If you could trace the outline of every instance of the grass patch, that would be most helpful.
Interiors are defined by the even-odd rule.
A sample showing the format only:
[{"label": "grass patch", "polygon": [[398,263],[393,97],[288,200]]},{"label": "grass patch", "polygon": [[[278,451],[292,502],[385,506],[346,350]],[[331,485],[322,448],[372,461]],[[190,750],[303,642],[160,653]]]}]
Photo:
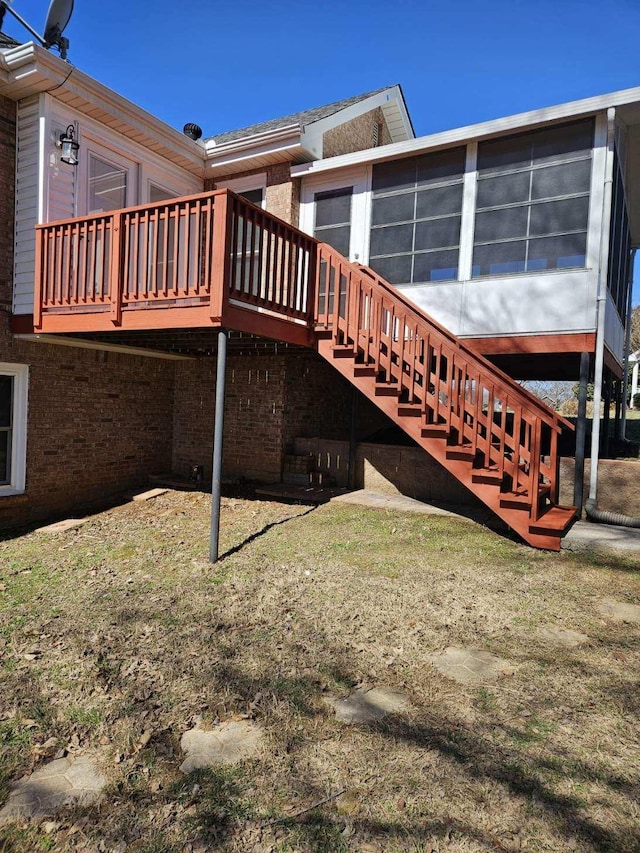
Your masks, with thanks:
[{"label": "grass patch", "polygon": [[[170,493],[151,502],[131,504],[99,514],[78,530],[52,537],[34,533],[0,541],[0,806],[11,782],[51,758],[58,747],[101,755],[110,790],[101,805],[61,815],[55,833],[12,825],[0,829],[0,850],[22,853],[44,850],[127,849],[152,853],[182,851],[186,843],[226,853],[264,849],[308,853],[356,850],[392,851],[523,849],[539,850],[632,853],[640,849],[637,810],[639,696],[631,675],[640,668],[640,628],[604,620],[597,607],[601,597],[638,603],[638,560],[623,554],[539,553],[466,522],[335,504],[313,509],[267,502],[224,499],[220,543],[227,556],[213,567],[207,561],[209,501],[205,495]],[[254,760],[229,768],[181,775],[180,736],[197,721],[210,728],[220,721],[249,718],[264,728],[263,750]],[[379,723],[344,727],[324,699],[347,694],[359,684],[386,686],[409,693],[410,708]],[[513,671],[488,685],[458,685],[436,672],[432,657],[445,647],[478,646],[508,659]],[[541,640],[539,627],[560,626],[587,634],[589,642],[570,650]]]}]

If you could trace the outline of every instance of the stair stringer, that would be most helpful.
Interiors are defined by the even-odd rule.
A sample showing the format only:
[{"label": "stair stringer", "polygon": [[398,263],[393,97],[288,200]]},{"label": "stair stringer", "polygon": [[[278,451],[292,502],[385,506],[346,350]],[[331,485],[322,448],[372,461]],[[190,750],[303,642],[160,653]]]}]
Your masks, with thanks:
[{"label": "stair stringer", "polygon": [[[375,393],[375,378],[355,375],[355,358],[335,357],[335,349],[332,339],[320,337],[317,341],[317,351],[356,388],[370,400],[424,450],[437,461],[530,545],[536,548],[559,551],[561,538],[565,530],[557,532],[535,532],[532,527],[544,528],[543,518],[537,525],[533,525],[526,510],[506,508],[500,505],[500,498],[503,494],[498,486],[472,481],[472,475],[477,472],[469,461],[449,458],[446,453],[456,448],[447,445],[446,437],[438,438],[426,437],[422,435],[423,423],[421,418],[398,414],[399,402],[397,394],[381,395]],[[569,519],[572,514],[572,508],[566,510]]]}]

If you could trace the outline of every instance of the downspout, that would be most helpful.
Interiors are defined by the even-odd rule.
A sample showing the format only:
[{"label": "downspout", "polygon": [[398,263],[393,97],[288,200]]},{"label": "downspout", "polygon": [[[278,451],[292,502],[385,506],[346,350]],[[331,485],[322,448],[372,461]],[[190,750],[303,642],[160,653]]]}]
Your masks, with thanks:
[{"label": "downspout", "polygon": [[[585,512],[588,520],[602,523],[640,529],[640,518],[627,516],[623,514],[598,510],[597,504],[597,482],[600,432],[600,411],[604,356],[604,342],[610,232],[613,174],[615,127],[615,110],[611,108],[607,114],[608,126],[602,227],[598,279],[598,305],[593,405],[594,409],[591,449],[590,486],[589,497],[585,505]],[[626,327],[630,330],[630,322]]]},{"label": "downspout", "polygon": [[630,273],[628,287],[628,302],[626,318],[626,328],[624,354],[623,363],[624,369],[623,380],[622,403],[622,415],[619,428],[618,438],[624,440],[626,435],[627,400],[628,388],[631,329],[634,277],[634,267],[637,248],[635,247],[631,250]]},{"label": "downspout", "polygon": [[599,257],[597,311],[597,324],[595,349],[594,387],[590,471],[590,482],[589,497],[586,505],[587,513],[590,504],[596,506],[600,434],[600,409],[602,398],[602,385],[604,362],[605,324],[611,214],[615,137],[615,109],[611,108],[607,112],[607,155],[606,153],[602,225]]}]

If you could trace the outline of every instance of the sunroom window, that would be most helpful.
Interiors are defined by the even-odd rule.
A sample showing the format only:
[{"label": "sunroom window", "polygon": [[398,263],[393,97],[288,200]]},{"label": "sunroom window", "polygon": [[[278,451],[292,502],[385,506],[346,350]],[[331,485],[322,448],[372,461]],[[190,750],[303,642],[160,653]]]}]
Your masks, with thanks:
[{"label": "sunroom window", "polygon": [[330,245],[345,257],[349,258],[351,231],[351,214],[353,186],[343,188],[315,194],[315,220],[314,235],[317,239]]},{"label": "sunroom window", "polygon": [[478,176],[472,273],[474,277],[585,266],[593,137],[593,120],[589,120],[481,143],[478,149]]},{"label": "sunroom window", "polygon": [[410,284],[457,279],[458,270],[465,148],[456,149],[378,164],[373,167],[372,186],[373,193],[370,241],[370,266],[392,284]]}]

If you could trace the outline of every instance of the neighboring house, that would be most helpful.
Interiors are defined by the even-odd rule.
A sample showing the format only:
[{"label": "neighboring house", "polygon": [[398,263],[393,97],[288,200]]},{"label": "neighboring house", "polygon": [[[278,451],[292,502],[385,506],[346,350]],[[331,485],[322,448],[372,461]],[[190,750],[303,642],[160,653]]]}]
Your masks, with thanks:
[{"label": "neighboring house", "polygon": [[[149,474],[170,469],[184,475],[197,462],[210,471],[217,327],[230,328],[224,470],[228,476],[278,480],[285,451],[296,436],[349,437],[354,385],[361,393],[356,429],[360,437],[394,421],[531,542],[553,547],[571,515],[554,511],[558,420],[473,353],[482,352],[514,378],[577,379],[588,358],[590,372],[621,389],[630,250],[640,233],[640,202],[635,174],[639,160],[640,90],[622,92],[417,139],[398,86],[199,141],[188,138],[35,45],[7,45],[0,54],[0,93],[3,107],[4,257],[11,258],[12,174],[16,174],[14,267],[8,259],[0,281],[7,319],[0,336],[0,418],[5,400],[5,485],[0,487],[0,524],[32,519],[137,483]],[[60,162],[59,140],[69,127],[81,146],[77,168]],[[268,216],[273,214],[337,250],[326,249]],[[224,189],[242,194],[265,213],[233,200]],[[35,225],[60,220],[66,223],[37,229]]]},{"label": "neighboring house", "polygon": [[630,355],[627,363],[631,369],[630,396],[630,408],[640,408],[640,406],[636,405],[635,398],[640,392],[639,370],[640,366],[640,350]]}]

